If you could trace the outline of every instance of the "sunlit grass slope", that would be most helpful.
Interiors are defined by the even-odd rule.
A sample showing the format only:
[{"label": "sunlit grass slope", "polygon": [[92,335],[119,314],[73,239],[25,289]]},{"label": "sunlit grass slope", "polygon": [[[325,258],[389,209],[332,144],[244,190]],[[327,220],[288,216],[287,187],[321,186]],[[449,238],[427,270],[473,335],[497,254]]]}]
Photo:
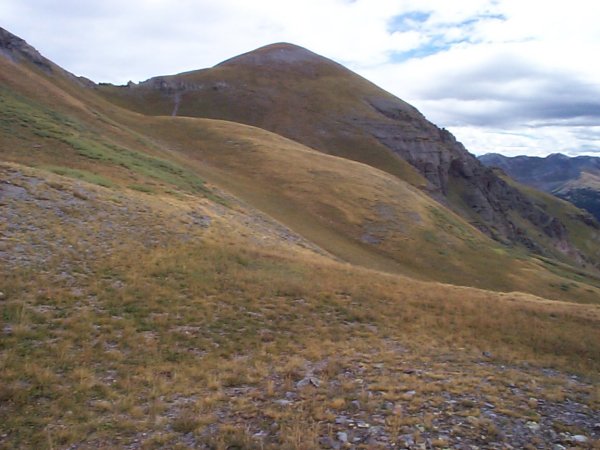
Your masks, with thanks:
[{"label": "sunlit grass slope", "polygon": [[[422,118],[417,110],[345,68],[306,50],[286,44],[275,44],[230,60],[209,69],[162,77],[155,83],[126,88],[107,85],[99,86],[98,92],[121,106],[149,115],[173,115],[221,119],[256,126],[276,133],[326,153],[365,163],[397,176],[417,186],[425,186],[425,180],[410,164],[396,156],[373,136],[361,128],[367,122],[379,123],[386,120],[370,102],[389,101],[402,105],[408,117]],[[285,52],[298,53],[299,61],[276,60],[279,46]],[[165,82],[168,87],[159,91],[156,83]],[[186,91],[178,92],[182,87],[187,87]],[[264,57],[264,61],[254,61]]]},{"label": "sunlit grass slope", "polygon": [[[314,152],[293,142],[254,128],[226,122],[192,119],[168,118],[153,118],[147,127],[153,136],[162,136],[167,147],[170,140],[175,150],[189,156],[191,165],[207,178],[254,204],[335,255],[352,263],[391,272],[399,272],[422,278],[500,290],[521,290],[555,298],[562,298],[579,301],[598,301],[597,281],[590,277],[590,285],[570,281],[575,274],[562,274],[570,280],[561,280],[541,267],[538,261],[517,250],[504,247],[483,235],[459,217],[411,186],[388,174],[364,165]],[[562,286],[569,282],[572,290],[567,294]]]},{"label": "sunlit grass slope", "polygon": [[[324,154],[264,130],[221,120],[145,116],[118,108],[62,73],[44,74],[25,64],[15,65],[0,56],[0,449],[114,448],[315,449],[337,437],[340,416],[353,417],[385,437],[383,448],[400,447],[404,436],[424,444],[423,434],[456,419],[451,439],[485,446],[489,438],[512,444],[482,412],[491,404],[497,417],[515,427],[543,418],[553,429],[591,435],[595,431],[544,417],[545,409],[599,411],[600,336],[599,281],[593,276],[551,259],[539,259],[499,245],[406,182],[373,167]],[[450,442],[449,436],[432,441],[442,448]]]},{"label": "sunlit grass slope", "polygon": [[369,166],[313,151],[299,144],[263,130],[230,122],[189,118],[147,117],[122,110],[96,97],[93,92],[61,78],[55,81],[18,66],[2,72],[5,86],[0,92],[3,109],[2,153],[5,159],[35,166],[116,189],[127,188],[145,192],[177,195],[188,193],[221,201],[212,187],[219,186],[273,217],[340,259],[361,266],[433,280],[505,291],[527,291],[550,298],[594,302],[598,300],[597,281],[568,272],[557,275],[520,251],[503,247],[483,235],[459,217],[402,180]]},{"label": "sunlit grass slope", "polygon": [[[197,443],[222,448],[236,444],[254,449],[253,428],[277,422],[265,444],[269,448],[318,448],[318,440],[341,407],[358,395],[354,384],[344,383],[344,374],[361,364],[363,376],[388,398],[401,402],[408,385],[427,397],[433,391],[401,371],[440,355],[450,355],[462,374],[463,383],[445,387],[457,393],[470,388],[469,377],[486,375],[486,368],[476,365],[482,350],[492,351],[495,359],[504,364],[541,364],[592,375],[598,371],[600,358],[598,332],[599,306],[549,301],[526,294],[504,294],[421,281],[338,263],[273,222],[231,199],[231,208],[188,194],[176,197],[107,188],[18,165],[0,165],[3,214],[1,251],[12,256],[0,268],[2,284],[0,358],[0,428],[2,448],[65,448],[75,443],[87,447],[119,447],[143,442],[146,449],[180,445],[192,436]],[[316,393],[305,392],[294,407],[280,407],[273,402],[290,391],[312,366],[322,385]],[[552,396],[555,388],[539,380],[535,396]],[[385,432],[397,433],[394,412],[388,411]],[[359,399],[367,407],[377,411],[377,400]],[[383,362],[390,370],[384,378],[371,364],[381,367]],[[490,397],[501,403],[501,392],[487,391]],[[521,373],[512,371],[508,381],[520,379]]]},{"label": "sunlit grass slope", "polygon": [[[124,86],[100,85],[96,90],[100,95],[125,108],[146,115],[179,116],[220,119],[251,125],[268,130],[325,153],[364,163],[388,173],[420,189],[425,189],[464,219],[499,240],[525,246],[547,256],[566,258],[576,265],[584,258],[593,265],[596,258],[587,248],[575,248],[567,238],[557,246],[556,233],[545,229],[545,203],[531,215],[532,204],[523,206],[526,200],[514,196],[512,191],[490,174],[486,175],[483,167],[446,133],[429,122],[415,108],[340,65],[300,47],[288,44],[273,44],[233,58],[212,68],[174,75],[157,77],[141,83]],[[600,242],[588,228],[585,238],[600,247]],[[582,222],[579,227],[583,233],[587,226]]]}]

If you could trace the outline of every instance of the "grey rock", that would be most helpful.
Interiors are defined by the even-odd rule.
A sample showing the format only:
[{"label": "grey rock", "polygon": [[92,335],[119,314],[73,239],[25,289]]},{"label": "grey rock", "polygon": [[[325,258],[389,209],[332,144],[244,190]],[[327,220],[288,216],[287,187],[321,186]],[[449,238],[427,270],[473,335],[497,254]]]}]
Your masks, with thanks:
[{"label": "grey rock", "polygon": [[297,383],[297,387],[300,388],[307,386],[319,387],[321,385],[321,381],[317,378],[312,376],[309,376],[304,378]]},{"label": "grey rock", "polygon": [[361,241],[368,244],[378,244],[382,242],[382,239],[379,238],[367,232],[365,232],[361,237]]},{"label": "grey rock", "polygon": [[413,436],[410,434],[407,434],[399,436],[399,443],[405,447],[411,447],[415,444]]},{"label": "grey rock", "polygon": [[348,419],[344,416],[340,416],[335,419],[335,424],[340,425],[345,425],[348,421]]},{"label": "grey rock", "polygon": [[572,442],[579,443],[586,443],[588,442],[588,438],[586,436],[582,435],[575,435],[571,437]]},{"label": "grey rock", "polygon": [[340,443],[334,440],[328,436],[323,436],[319,441],[322,448],[328,448],[336,450],[339,450],[341,447]]},{"label": "grey rock", "polygon": [[338,432],[336,436],[337,436],[338,441],[344,443],[348,442],[348,436],[346,432]]},{"label": "grey rock", "polygon": [[384,428],[381,426],[374,426],[369,429],[369,434],[373,436],[375,435],[379,435],[384,433]]}]

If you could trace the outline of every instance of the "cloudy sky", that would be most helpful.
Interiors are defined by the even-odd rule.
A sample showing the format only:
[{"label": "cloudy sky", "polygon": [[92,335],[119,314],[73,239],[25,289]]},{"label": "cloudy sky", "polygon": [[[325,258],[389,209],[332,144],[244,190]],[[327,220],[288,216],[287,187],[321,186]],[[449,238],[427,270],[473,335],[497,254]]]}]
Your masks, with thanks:
[{"label": "cloudy sky", "polygon": [[473,153],[499,152],[509,155],[525,154],[542,155],[558,152],[570,154],[600,154],[600,2],[589,0],[293,0],[0,0],[0,25],[25,39],[45,55],[71,72],[96,80],[121,84],[155,76],[208,67],[236,55],[273,42],[292,42],[340,62],[420,109],[431,121],[452,131]]}]

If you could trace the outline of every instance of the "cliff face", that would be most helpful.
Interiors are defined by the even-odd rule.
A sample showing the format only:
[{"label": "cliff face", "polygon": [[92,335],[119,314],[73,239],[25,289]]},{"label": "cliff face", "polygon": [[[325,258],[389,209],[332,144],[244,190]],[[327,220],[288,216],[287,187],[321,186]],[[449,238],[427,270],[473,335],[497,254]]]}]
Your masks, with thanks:
[{"label": "cliff face", "polygon": [[[532,224],[555,242],[557,250],[577,256],[577,250],[570,244],[566,227],[557,219],[551,216],[518,190],[510,186],[495,174],[492,169],[486,167],[446,130],[439,128],[427,120],[417,110],[407,108],[401,103],[388,100],[384,101],[375,99],[369,103],[388,121],[376,120],[360,124],[365,132],[371,132],[376,139],[419,170],[429,183],[428,188],[434,197],[458,210],[471,215],[473,223],[484,232],[500,241],[521,243],[533,251],[544,253],[542,247],[529,237],[527,232],[511,218],[511,211]],[[451,198],[453,186],[461,186],[456,195]],[[462,202],[456,203],[457,196]]]},{"label": "cliff face", "polygon": [[[101,91],[110,99],[145,114],[177,115],[223,119],[260,127],[292,139],[323,152],[365,163],[395,175],[425,190],[435,199],[453,209],[487,234],[504,243],[519,243],[538,253],[557,251],[579,260],[584,258],[570,241],[565,225],[517,189],[509,185],[482,164],[459,143],[451,133],[432,124],[416,108],[386,92],[340,65],[299,47],[288,44],[275,44],[231,59],[212,68],[178,75],[159,77],[125,87],[106,87]],[[542,244],[538,235],[544,236]]]}]

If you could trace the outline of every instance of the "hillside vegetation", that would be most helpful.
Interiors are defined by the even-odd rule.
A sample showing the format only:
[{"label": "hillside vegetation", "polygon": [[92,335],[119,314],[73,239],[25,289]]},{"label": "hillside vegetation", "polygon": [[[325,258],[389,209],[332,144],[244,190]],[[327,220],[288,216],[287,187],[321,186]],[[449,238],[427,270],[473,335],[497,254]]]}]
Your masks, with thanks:
[{"label": "hillside vegetation", "polygon": [[[264,129],[220,119],[147,115],[117,106],[91,85],[42,60],[0,57],[0,448],[359,448],[445,448],[464,444],[494,448],[561,445],[591,447],[598,444],[600,345],[600,279],[593,265],[574,265],[572,255],[558,252],[561,259],[529,253],[524,247],[495,241],[422,188],[426,181],[409,163],[397,161],[391,170],[325,153]],[[573,240],[590,259],[599,252],[592,233],[576,216],[578,210],[533,194],[531,198],[566,223]]]},{"label": "hillside vegetation", "polygon": [[[3,231],[3,252],[12,256],[2,268],[3,310],[1,417],[5,448],[23,447],[112,446],[143,444],[147,448],[206,444],[224,448],[229,445],[303,448],[319,446],[319,439],[335,431],[334,419],[344,412],[373,425],[373,414],[381,417],[379,438],[393,440],[425,423],[431,439],[454,414],[450,408],[442,417],[421,406],[421,402],[439,403],[441,393],[450,390],[454,398],[470,404],[467,415],[475,418],[468,426],[457,425],[456,434],[487,441],[492,425],[479,408],[489,401],[506,410],[508,420],[542,420],[543,406],[531,405],[529,396],[552,403],[572,399],[597,409],[597,390],[579,381],[575,390],[563,391],[562,374],[529,370],[525,373],[515,365],[523,361],[589,374],[597,373],[600,356],[597,306],[548,301],[526,294],[501,294],[428,282],[358,268],[333,260],[296,235],[230,200],[230,208],[192,195],[174,199],[130,191],[122,192],[14,165],[2,165],[3,208],[11,222]],[[503,393],[512,382],[521,387],[522,394],[505,398]],[[485,397],[472,397],[483,377],[486,381]],[[491,352],[483,366],[477,365],[482,351]],[[544,418],[559,427],[561,418],[550,414]],[[315,377],[317,386],[301,384],[307,376]],[[505,375],[496,378],[496,364],[502,364]]]},{"label": "hillside vegetation", "polygon": [[[147,115],[178,116],[219,119],[247,124],[271,131],[324,153],[360,162],[381,170],[416,187],[495,240],[577,265],[584,261],[595,266],[598,261],[572,243],[564,225],[556,218],[548,215],[545,206],[534,203],[518,189],[514,189],[477,160],[447,131],[432,124],[415,108],[333,61],[291,44],[280,43],[266,46],[228,60],[212,68],[153,78],[139,84],[131,83],[125,86],[99,85],[94,91],[122,107]],[[590,230],[588,237],[600,244],[598,237]]]},{"label": "hillside vegetation", "polygon": [[149,117],[122,110],[95,96],[93,92],[58,75],[50,79],[16,65],[3,73],[8,88],[0,92],[7,107],[5,123],[13,130],[6,135],[5,155],[8,160],[33,165],[84,179],[94,177],[97,183],[131,188],[147,192],[194,192],[206,195],[205,182],[220,186],[283,223],[339,258],[352,263],[393,273],[402,273],[422,278],[506,291],[523,291],[558,299],[598,302],[598,286],[593,277],[584,278],[575,270],[562,272],[560,278],[519,248],[508,248],[492,241],[458,216],[402,180],[368,166],[316,152],[299,144],[263,130],[229,122],[190,118]]}]

